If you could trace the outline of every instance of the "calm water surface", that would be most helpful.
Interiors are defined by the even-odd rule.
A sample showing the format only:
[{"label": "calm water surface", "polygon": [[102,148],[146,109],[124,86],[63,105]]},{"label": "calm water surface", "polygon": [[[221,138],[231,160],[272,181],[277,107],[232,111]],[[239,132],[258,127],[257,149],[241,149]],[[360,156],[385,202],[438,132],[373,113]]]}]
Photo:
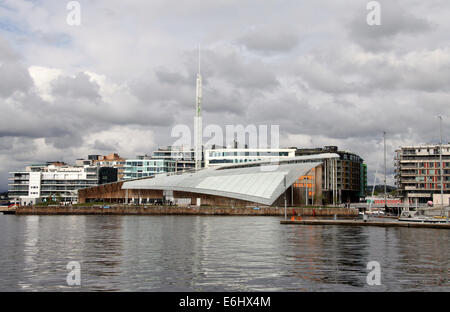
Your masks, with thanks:
[{"label": "calm water surface", "polygon": [[[135,216],[28,216],[0,215],[0,291],[58,291],[62,290],[105,291],[450,291],[449,278],[449,245],[450,231],[438,229],[419,229],[368,227],[279,225],[279,217]],[[78,261],[81,266],[81,286],[67,287],[66,278],[68,271],[65,267],[69,261]],[[366,282],[368,271],[365,267],[369,261],[378,261],[381,265],[381,286],[369,286]]]}]

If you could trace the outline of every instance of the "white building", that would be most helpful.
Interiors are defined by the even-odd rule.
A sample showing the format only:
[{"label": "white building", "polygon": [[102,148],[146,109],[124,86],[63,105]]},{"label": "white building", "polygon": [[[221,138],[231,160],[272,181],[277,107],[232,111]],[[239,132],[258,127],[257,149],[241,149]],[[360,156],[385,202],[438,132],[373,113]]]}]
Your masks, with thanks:
[{"label": "white building", "polygon": [[[191,149],[180,146],[168,146],[166,147],[161,147],[157,150],[152,152],[151,159],[160,159],[171,160],[175,161],[175,172],[181,172],[190,170],[195,169],[195,153],[194,149]],[[203,154],[202,156],[202,167],[203,165]]]},{"label": "white building", "polygon": [[279,149],[261,148],[226,148],[224,149],[207,149],[205,152],[205,167],[209,167],[220,166],[230,164],[234,164],[251,162],[258,161],[274,161],[286,159],[295,157],[296,148]]},{"label": "white building", "polygon": [[169,159],[153,159],[148,156],[137,156],[136,159],[126,159],[124,167],[124,175],[123,179],[125,180],[141,178],[154,176],[155,174],[172,172],[176,172],[176,164],[175,160]]},{"label": "white building", "polygon": [[20,171],[10,172],[8,194],[10,198],[14,198],[22,205],[34,204],[46,198],[60,198],[62,202],[77,202],[77,189],[94,186],[98,184],[98,168],[95,166],[72,166],[57,162],[51,163],[27,166],[25,171]]}]

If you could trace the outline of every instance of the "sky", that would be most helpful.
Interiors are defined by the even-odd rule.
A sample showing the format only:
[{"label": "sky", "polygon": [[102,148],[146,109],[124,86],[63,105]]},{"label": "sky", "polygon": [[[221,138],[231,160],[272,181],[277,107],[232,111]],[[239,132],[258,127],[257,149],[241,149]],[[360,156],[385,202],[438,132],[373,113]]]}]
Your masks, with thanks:
[{"label": "sky", "polygon": [[360,155],[368,165],[370,185],[377,171],[377,184],[383,182],[383,131],[386,131],[388,184],[394,184],[394,151],[401,145],[439,143],[438,114],[443,116],[443,142],[450,142],[450,2],[446,0],[398,0],[380,1],[380,25],[368,25],[368,1],[358,0],[337,1],[333,0],[247,0],[182,1],[168,0],[80,0],[80,25],[67,22],[74,10],[67,7],[69,1],[55,0],[42,1],[0,0],[0,191],[7,189],[8,171],[24,169],[27,164],[58,160],[71,163],[90,154],[105,154],[116,152],[126,158],[149,153],[159,146],[172,145],[178,139],[171,136],[173,128],[184,124],[192,129],[195,106],[195,82],[198,69],[198,46],[201,46],[201,70],[203,78],[203,126],[217,125],[225,129],[226,125],[279,125],[281,147],[295,146],[305,148],[333,145]]}]

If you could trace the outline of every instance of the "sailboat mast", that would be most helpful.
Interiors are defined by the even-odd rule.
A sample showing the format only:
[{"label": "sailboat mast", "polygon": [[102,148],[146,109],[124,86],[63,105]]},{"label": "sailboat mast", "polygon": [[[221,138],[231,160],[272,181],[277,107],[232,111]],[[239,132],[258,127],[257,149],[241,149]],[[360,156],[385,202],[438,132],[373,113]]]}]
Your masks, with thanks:
[{"label": "sailboat mast", "polygon": [[383,134],[384,144],[384,198],[385,208],[387,208],[387,194],[386,177],[386,133],[384,130]]}]

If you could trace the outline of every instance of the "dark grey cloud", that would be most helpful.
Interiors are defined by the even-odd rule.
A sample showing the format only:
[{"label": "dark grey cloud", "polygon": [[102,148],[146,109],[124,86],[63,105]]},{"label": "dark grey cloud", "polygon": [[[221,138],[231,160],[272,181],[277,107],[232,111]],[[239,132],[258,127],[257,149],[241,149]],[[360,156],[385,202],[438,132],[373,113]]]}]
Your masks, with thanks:
[{"label": "dark grey cloud", "polygon": [[385,92],[401,90],[421,91],[428,92],[448,91],[450,87],[450,48],[448,47],[432,50],[426,50],[414,51],[403,54],[384,52],[380,54],[375,54],[357,49],[348,49],[337,45],[336,49],[297,58],[297,61],[286,65],[292,75],[297,77],[297,84],[302,90],[313,89],[329,94],[357,94],[361,96],[371,95],[375,92],[383,91]]},{"label": "dark grey cloud", "polygon": [[99,91],[99,85],[95,81],[91,81],[89,76],[81,71],[74,77],[61,76],[52,82],[52,90],[53,94],[64,97],[68,97],[85,98],[90,99],[94,101],[100,98]]},{"label": "dark grey cloud", "polygon": [[64,134],[60,133],[55,134],[55,136],[52,136],[45,138],[45,143],[49,144],[58,149],[64,149],[72,147],[77,147],[82,145],[83,144],[83,140],[80,132],[72,131],[68,134]]},{"label": "dark grey cloud", "polygon": [[117,151],[118,146],[117,142],[107,142],[100,140],[95,140],[94,144],[91,145],[91,148],[95,150],[98,150],[105,151],[108,153]]},{"label": "dark grey cloud", "polygon": [[[201,70],[205,81],[205,85],[208,86],[208,82],[213,79],[220,80],[235,88],[255,91],[272,90],[279,86],[279,82],[277,79],[276,71],[268,64],[257,58],[249,59],[235,51],[224,51],[207,49],[209,50],[202,50],[202,61]],[[192,71],[197,69],[197,52],[191,52],[186,55],[185,60],[185,66]]]},{"label": "dark grey cloud", "polygon": [[246,32],[236,40],[237,42],[252,51],[266,55],[270,55],[283,53],[291,51],[299,44],[300,40],[299,35],[293,25],[289,27],[280,27],[271,25],[267,25],[262,27],[256,27]]},{"label": "dark grey cloud", "polygon": [[205,89],[204,94],[204,102],[208,104],[204,106],[203,111],[210,113],[217,113],[222,114],[224,113],[232,115],[242,115],[246,114],[247,107],[241,104],[246,102],[245,99],[249,100],[246,93],[239,90],[233,90],[230,94],[226,94],[217,89]]},{"label": "dark grey cloud", "polygon": [[349,33],[352,40],[364,48],[371,51],[380,51],[388,49],[395,44],[399,36],[415,36],[423,34],[433,30],[436,26],[435,24],[423,17],[415,15],[409,12],[409,6],[407,2],[395,0],[380,0],[381,10],[381,25],[368,26],[366,18],[369,12],[366,8],[367,2],[361,2],[359,8],[356,12],[352,20],[349,24]]},{"label": "dark grey cloud", "polygon": [[9,63],[18,62],[20,59],[19,54],[13,50],[8,41],[1,37],[0,38],[0,59],[2,63],[7,62],[5,63]]},{"label": "dark grey cloud", "polygon": [[167,69],[163,68],[159,68],[155,70],[155,75],[157,78],[159,82],[168,84],[173,86],[178,85],[192,85],[193,77],[192,75],[189,77],[182,74],[176,71],[171,71]]},{"label": "dark grey cloud", "polygon": [[19,57],[4,39],[0,37],[0,97],[8,98],[12,94],[17,91],[26,92],[32,85],[32,81],[30,76],[27,70],[24,66],[20,64],[20,59]]}]

